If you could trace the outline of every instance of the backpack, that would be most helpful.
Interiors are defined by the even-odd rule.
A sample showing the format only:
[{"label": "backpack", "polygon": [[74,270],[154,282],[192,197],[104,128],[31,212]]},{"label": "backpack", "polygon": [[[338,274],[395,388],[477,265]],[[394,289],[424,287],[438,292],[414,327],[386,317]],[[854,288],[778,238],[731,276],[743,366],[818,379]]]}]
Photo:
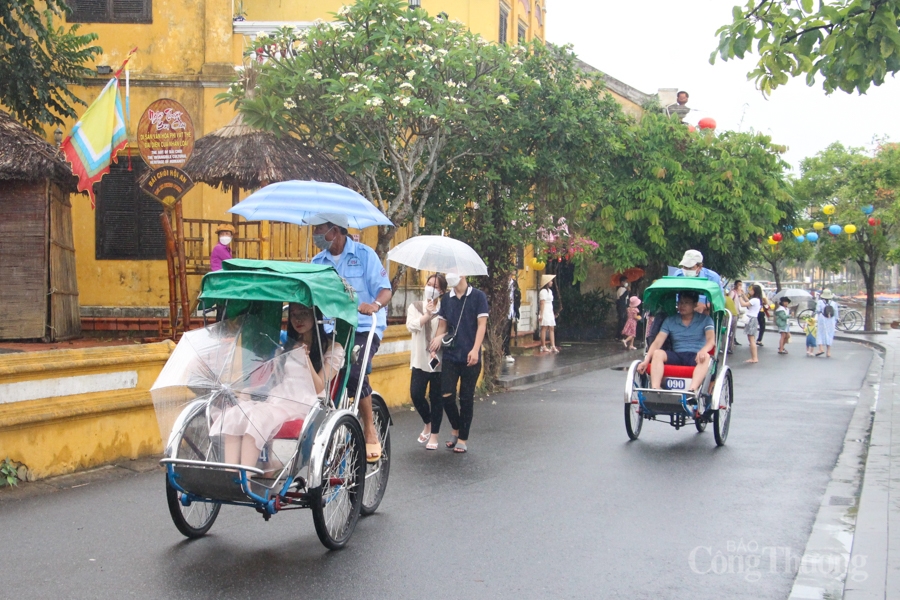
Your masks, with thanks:
[{"label": "backpack", "polygon": [[824,308],[822,313],[824,317],[829,318],[834,317],[835,313],[834,307],[831,305],[830,301],[826,301]]}]

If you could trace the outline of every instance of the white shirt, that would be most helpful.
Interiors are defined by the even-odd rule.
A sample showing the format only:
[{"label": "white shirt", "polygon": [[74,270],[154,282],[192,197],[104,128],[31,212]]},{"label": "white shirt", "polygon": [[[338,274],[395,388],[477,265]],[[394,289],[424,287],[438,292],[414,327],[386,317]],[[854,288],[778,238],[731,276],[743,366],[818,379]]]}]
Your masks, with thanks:
[{"label": "white shirt", "polygon": [[757,318],[761,308],[761,299],[754,297],[749,300],[750,305],[747,309],[746,313],[749,318],[755,319]]},{"label": "white shirt", "polygon": [[[432,372],[430,365],[431,358],[428,346],[431,340],[427,340],[421,320],[423,313],[416,308],[416,303],[411,303],[408,308],[406,325],[411,334],[410,357],[410,367],[422,370],[428,373]],[[437,314],[440,305],[437,301],[430,325],[432,336],[436,333],[439,321]],[[441,358],[441,348],[437,352],[437,356]],[[440,364],[436,370],[441,371]]]}]

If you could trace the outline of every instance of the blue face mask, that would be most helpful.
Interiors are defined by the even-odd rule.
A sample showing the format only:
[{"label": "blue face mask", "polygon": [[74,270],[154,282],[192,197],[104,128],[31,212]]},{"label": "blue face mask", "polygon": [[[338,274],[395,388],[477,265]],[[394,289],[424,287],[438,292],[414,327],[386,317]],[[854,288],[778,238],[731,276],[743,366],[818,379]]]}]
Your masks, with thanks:
[{"label": "blue face mask", "polygon": [[315,246],[321,250],[325,251],[330,250],[334,240],[329,241],[325,238],[330,229],[323,234],[313,234],[313,242]]}]

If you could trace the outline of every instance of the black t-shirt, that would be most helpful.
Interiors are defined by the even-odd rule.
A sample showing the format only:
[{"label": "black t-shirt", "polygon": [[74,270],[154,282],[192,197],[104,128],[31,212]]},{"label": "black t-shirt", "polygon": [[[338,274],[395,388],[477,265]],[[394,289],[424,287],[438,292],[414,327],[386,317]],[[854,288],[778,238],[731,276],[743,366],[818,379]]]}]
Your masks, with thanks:
[{"label": "black t-shirt", "polygon": [[455,343],[452,348],[444,347],[443,352],[443,360],[460,363],[466,363],[468,354],[474,347],[479,317],[488,317],[489,309],[486,295],[481,291],[474,288],[469,285],[463,298],[457,298],[452,289],[442,297],[438,316],[447,322],[447,332],[455,331]]}]

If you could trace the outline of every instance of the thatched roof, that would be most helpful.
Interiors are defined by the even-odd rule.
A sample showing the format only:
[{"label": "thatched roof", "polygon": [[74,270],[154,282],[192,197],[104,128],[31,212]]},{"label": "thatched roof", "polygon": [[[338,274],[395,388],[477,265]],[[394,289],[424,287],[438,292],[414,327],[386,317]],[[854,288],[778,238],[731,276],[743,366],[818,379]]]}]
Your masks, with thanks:
[{"label": "thatched roof", "polygon": [[49,179],[60,185],[64,192],[72,193],[77,191],[77,179],[72,173],[70,165],[66,162],[61,151],[15,120],[6,112],[0,109],[0,180],[10,180],[36,182]]},{"label": "thatched roof", "polygon": [[310,180],[335,183],[358,190],[359,185],[346,171],[325,153],[288,136],[280,137],[246,125],[240,112],[229,124],[196,140],[192,155],[183,168],[193,179],[227,191],[233,186],[244,189],[255,189],[271,183],[292,180]]}]

